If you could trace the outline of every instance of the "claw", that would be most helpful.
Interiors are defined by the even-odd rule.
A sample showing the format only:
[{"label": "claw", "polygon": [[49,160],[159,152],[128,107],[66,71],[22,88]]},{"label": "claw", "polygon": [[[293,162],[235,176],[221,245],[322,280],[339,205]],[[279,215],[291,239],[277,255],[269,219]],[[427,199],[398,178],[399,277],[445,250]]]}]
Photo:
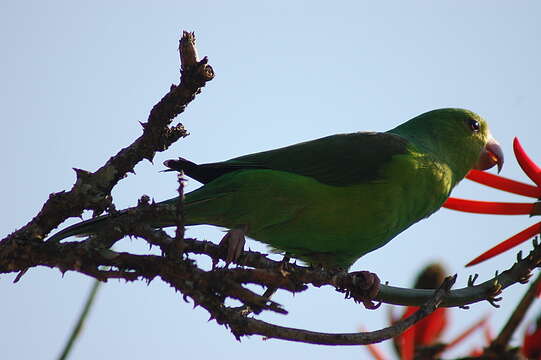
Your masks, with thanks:
[{"label": "claw", "polygon": [[500,308],[500,305],[496,302],[498,302],[502,300],[502,297],[498,297],[500,298],[490,298],[486,300],[492,305],[492,306],[496,308]]},{"label": "claw", "polygon": [[220,247],[225,247],[227,250],[226,263],[226,267],[232,262],[237,261],[241,254],[243,250],[246,241],[245,236],[246,228],[238,228],[227,231],[226,235],[222,238],[219,244]]},{"label": "claw", "polygon": [[[500,306],[497,302],[501,301],[503,297],[496,297],[502,293],[502,286],[500,282],[496,279],[493,283],[493,287],[490,289],[486,299],[490,304],[496,308],[499,308]],[[496,271],[496,275],[497,277],[497,273]]]},{"label": "claw", "polygon": [[350,290],[346,290],[346,298],[353,298],[357,302],[362,302],[366,309],[376,309],[380,307],[381,303],[374,303],[372,299],[379,293],[381,282],[378,276],[374,273],[366,271],[359,271],[348,274],[351,281],[351,285]]}]

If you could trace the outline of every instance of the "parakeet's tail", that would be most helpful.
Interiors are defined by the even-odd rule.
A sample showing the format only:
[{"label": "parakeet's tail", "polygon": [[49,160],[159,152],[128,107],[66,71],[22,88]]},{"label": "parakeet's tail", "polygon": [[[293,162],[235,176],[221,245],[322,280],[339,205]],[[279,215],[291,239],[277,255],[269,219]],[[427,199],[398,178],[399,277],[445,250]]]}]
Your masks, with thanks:
[{"label": "parakeet's tail", "polygon": [[72,236],[87,236],[99,232],[108,222],[108,221],[122,216],[127,213],[128,210],[124,210],[117,213],[105,215],[100,216],[77,223],[66,228],[49,237],[47,241],[56,242]]},{"label": "parakeet's tail", "polygon": [[[224,219],[224,215],[230,207],[231,197],[224,196],[232,193],[226,182],[222,189],[219,182],[215,187],[203,187],[185,195],[184,205],[185,215],[185,225],[210,224],[221,226],[228,224]],[[164,163],[171,171],[183,171],[189,176],[205,184],[217,179],[226,174],[244,169],[245,165],[222,163],[215,163],[199,165],[182,158],[176,160],[169,160]],[[73,236],[86,236],[97,233],[107,225],[108,221],[121,217],[130,210],[126,209],[115,213],[96,217],[70,226],[51,236],[48,241],[58,241]],[[175,226],[174,211],[162,211],[158,218],[148,222],[152,227],[157,228]],[[176,207],[177,197],[151,205],[157,207],[161,206]]]},{"label": "parakeet's tail", "polygon": [[[47,239],[47,241],[56,242],[69,237],[74,236],[84,236],[92,234],[98,232],[101,226],[105,224],[108,219],[112,219],[110,218],[114,215],[102,215],[70,226],[58,232],[52,236]],[[122,211],[118,215],[116,214],[113,216],[120,216],[126,211]]]},{"label": "parakeet's tail", "polygon": [[[97,233],[102,230],[102,228],[106,226],[109,221],[119,218],[127,214],[130,209],[119,211],[113,214],[109,214],[100,216],[77,223],[66,228],[49,237],[47,241],[57,242],[66,238],[73,236],[86,236]],[[175,221],[173,217],[170,218],[162,214],[159,220],[156,220],[156,223],[152,223],[152,227],[158,228],[170,226],[174,225]],[[172,203],[174,204],[177,198],[158,203],[152,206],[168,205]]]}]

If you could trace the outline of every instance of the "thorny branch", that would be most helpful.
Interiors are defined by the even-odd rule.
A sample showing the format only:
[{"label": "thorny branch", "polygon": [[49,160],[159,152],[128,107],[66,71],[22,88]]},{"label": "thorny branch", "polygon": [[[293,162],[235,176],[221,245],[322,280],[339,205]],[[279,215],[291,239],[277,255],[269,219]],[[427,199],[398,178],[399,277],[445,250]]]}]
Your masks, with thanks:
[{"label": "thorny branch", "polygon": [[144,159],[152,160],[156,152],[165,150],[173,143],[179,139],[188,135],[182,124],[170,126],[174,118],[182,112],[201,90],[214,76],[212,68],[208,65],[206,56],[200,61],[196,58],[195,39],[192,33],[184,32],[180,42],[181,56],[182,60],[181,81],[179,85],[172,85],[169,92],[153,107],[146,123],[142,123],[143,134],[130,145],[122,149],[114,156],[109,159],[103,166],[93,173],[78,169],[74,169],[78,178],[71,190],[51,194],[39,213],[28,224],[11,234],[4,240],[8,241],[17,239],[26,240],[36,239],[43,240],[49,232],[69,217],[79,217],[85,209],[93,210],[96,215],[112,207],[111,190],[121,179],[134,170],[135,165]]},{"label": "thorny branch", "polygon": [[[359,302],[363,295],[356,286],[356,275],[311,268],[275,261],[258,252],[245,251],[236,262],[241,267],[202,269],[189,255],[208,255],[214,262],[227,259],[224,249],[213,243],[184,238],[183,215],[183,182],[179,176],[179,200],[177,204],[165,205],[150,204],[148,197],[143,197],[136,207],[117,213],[113,205],[111,191],[142,159],[151,160],[157,151],[163,151],[187,133],[181,124],[170,126],[173,120],[215,75],[206,58],[198,61],[194,35],[185,31],[179,43],[181,63],[181,80],[179,85],[172,85],[170,91],[152,108],[147,122],[143,124],[143,134],[130,145],[119,152],[93,173],[76,169],[77,179],[71,190],[52,194],[39,213],[26,225],[0,241],[0,273],[19,272],[16,281],[30,268],[41,266],[56,268],[62,272],[77,271],[101,281],[110,279],[141,280],[151,281],[157,277],[182,293],[185,300],[191,299],[195,306],[203,306],[218,323],[230,328],[235,337],[257,334],[271,338],[331,345],[349,345],[374,343],[395,336],[440,306],[463,306],[486,299],[496,306],[497,296],[504,288],[527,279],[533,269],[541,265],[541,246],[534,244],[534,248],[526,258],[520,259],[508,270],[481,284],[456,290],[449,290],[454,280],[450,279],[438,290],[421,290],[403,289],[383,285],[375,300],[394,304],[422,306],[418,312],[388,328],[368,333],[342,334],[327,334],[278,326],[254,318],[224,304],[227,298],[239,300],[255,314],[267,311],[288,314],[281,305],[247,288],[248,283],[295,293],[307,290],[309,285],[319,287],[327,285]],[[49,232],[69,217],[80,216],[85,209],[93,210],[96,215],[107,209],[112,214],[110,222],[97,234],[85,240],[61,243],[43,241]],[[125,236],[135,236],[161,248],[162,255],[139,255],[111,250],[112,245]],[[163,216],[174,216],[177,228],[173,238],[164,231],[151,228],[148,224]]]},{"label": "thorny branch", "polygon": [[[276,303],[246,288],[247,283],[277,288],[294,293],[305,291],[309,285],[318,287],[326,285],[332,286],[341,293],[356,293],[354,274],[334,273],[289,263],[284,271],[282,262],[272,260],[259,252],[245,251],[238,260],[237,264],[245,266],[234,268],[216,268],[206,271],[198,267],[196,263],[188,258],[184,260],[154,255],[137,255],[124,252],[116,252],[108,248],[125,235],[131,235],[143,238],[151,245],[158,245],[164,252],[177,240],[163,231],[153,229],[146,225],[154,218],[177,212],[175,205],[154,206],[143,201],[136,207],[128,210],[124,215],[112,220],[100,234],[88,240],[60,243],[33,241],[19,242],[13,247],[0,246],[0,272],[21,271],[38,265],[58,268],[62,272],[70,270],[83,273],[102,281],[119,278],[130,281],[143,280],[150,281],[158,277],[182,293],[185,298],[190,297],[195,304],[204,307],[218,323],[229,326],[236,337],[253,334],[283,339],[324,344],[364,344],[380,341],[403,329],[404,324],[397,324],[390,328],[361,336],[349,334],[323,334],[304,330],[281,327],[245,316],[224,304],[226,298],[236,299],[248,306],[257,314],[264,310],[287,314],[286,310]],[[457,306],[483,300],[495,301],[494,298],[501,289],[526,279],[531,270],[541,263],[541,246],[536,244],[530,254],[496,277],[479,285],[473,285],[437,296],[440,306]],[[422,305],[436,296],[434,290],[414,290],[383,286],[376,300],[394,303]],[[227,255],[221,247],[209,242],[185,238],[185,255],[198,254],[225,261]],[[414,324],[411,319],[406,325]]]}]

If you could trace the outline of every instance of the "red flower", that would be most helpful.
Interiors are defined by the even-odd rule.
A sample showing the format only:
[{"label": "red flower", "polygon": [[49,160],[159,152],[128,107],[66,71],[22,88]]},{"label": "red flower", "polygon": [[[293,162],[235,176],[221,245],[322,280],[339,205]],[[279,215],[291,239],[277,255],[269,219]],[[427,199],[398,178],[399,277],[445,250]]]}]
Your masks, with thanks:
[{"label": "red flower", "polygon": [[[537,199],[541,199],[541,169],[531,159],[525,152],[517,138],[513,140],[513,147],[516,158],[519,164],[528,177],[537,185],[535,186],[509,179],[496,175],[476,170],[471,170],[466,177],[471,180],[497,189]],[[541,202],[526,203],[490,202],[450,198],[442,205],[450,209],[473,213],[507,215],[536,215],[541,214]],[[541,221],[525,229],[493,247],[469,262],[466,266],[470,266],[484,261],[508,250],[541,233]]]}]

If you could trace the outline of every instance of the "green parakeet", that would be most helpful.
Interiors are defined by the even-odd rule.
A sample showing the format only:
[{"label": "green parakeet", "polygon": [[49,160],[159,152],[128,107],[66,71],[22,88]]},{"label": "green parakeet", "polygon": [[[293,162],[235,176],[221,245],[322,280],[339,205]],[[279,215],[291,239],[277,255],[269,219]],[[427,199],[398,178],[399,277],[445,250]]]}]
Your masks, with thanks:
[{"label": "green parakeet", "polygon": [[[451,191],[470,169],[487,169],[497,164],[499,170],[503,164],[503,154],[497,142],[492,138],[486,122],[478,115],[468,110],[447,108],[431,111],[418,116],[386,132],[362,132],[334,135],[273,150],[243,156],[222,162],[197,165],[184,159],[166,161],[165,165],[172,169],[181,170],[205,185],[185,195],[185,225],[210,224],[231,229],[224,238],[243,244],[244,234],[275,249],[312,264],[333,268],[339,267],[347,269],[361,256],[382,246],[413,224],[437,211],[448,197]],[[71,226],[54,235],[51,240],[59,240],[69,236],[94,233],[111,215],[105,215]],[[155,227],[174,226],[174,198],[154,205],[171,207],[171,217],[160,219]]]}]

